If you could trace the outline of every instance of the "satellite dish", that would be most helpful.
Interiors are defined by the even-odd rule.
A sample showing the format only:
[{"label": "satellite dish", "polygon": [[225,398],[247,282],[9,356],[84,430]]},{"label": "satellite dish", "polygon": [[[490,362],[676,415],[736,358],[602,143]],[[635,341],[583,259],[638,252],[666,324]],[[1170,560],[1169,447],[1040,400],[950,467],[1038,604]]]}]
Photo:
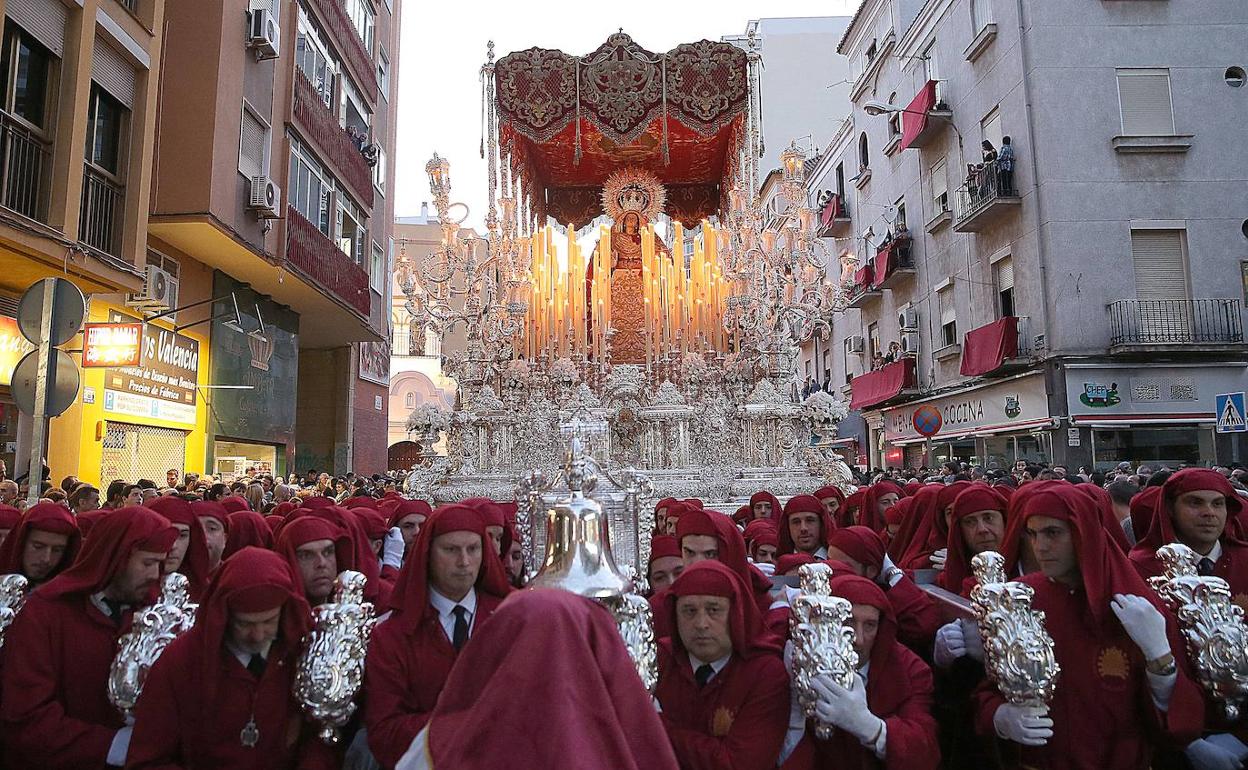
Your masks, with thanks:
[{"label": "satellite dish", "polygon": [[890,205],[885,208],[882,217],[891,224],[896,221],[898,214],[898,208],[894,205]]}]

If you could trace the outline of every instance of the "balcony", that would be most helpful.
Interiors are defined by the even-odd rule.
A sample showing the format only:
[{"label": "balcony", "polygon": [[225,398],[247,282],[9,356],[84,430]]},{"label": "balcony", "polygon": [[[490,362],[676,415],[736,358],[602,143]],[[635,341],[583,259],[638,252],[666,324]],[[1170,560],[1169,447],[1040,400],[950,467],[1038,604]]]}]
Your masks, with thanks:
[{"label": "balcony", "polygon": [[1111,341],[1110,353],[1155,352],[1213,352],[1242,351],[1247,347],[1244,331],[1242,307],[1240,299],[1222,298],[1203,299],[1145,300],[1120,300],[1109,304]]},{"label": "balcony", "polygon": [[287,242],[286,259],[288,263],[330,295],[336,298],[368,319],[371,307],[369,277],[366,271],[356,264],[313,224],[293,207],[287,207]]},{"label": "balcony", "polygon": [[342,0],[312,0],[311,4],[323,19],[334,42],[351,69],[353,78],[363,94],[371,103],[376,104],[379,92],[376,76],[376,69],[371,53],[367,51],[344,7]]},{"label": "balcony", "polygon": [[861,409],[880,406],[899,397],[911,395],[917,391],[915,358],[907,357],[895,362],[887,364],[879,369],[853,377],[850,409]]},{"label": "balcony", "polygon": [[874,262],[874,287],[878,289],[892,289],[916,274],[912,254],[912,240],[908,235],[890,240],[877,252]]},{"label": "balcony", "polygon": [[79,240],[94,250],[110,256],[120,258],[121,227],[125,209],[125,188],[88,163],[84,167],[84,177],[80,209]]},{"label": "balcony", "polygon": [[839,194],[832,193],[822,207],[818,232],[819,237],[836,237],[846,232],[852,222],[846,203]]},{"label": "balcony", "polygon": [[882,292],[874,287],[874,274],[872,265],[868,264],[860,268],[855,273],[853,281],[846,290],[847,305],[851,308],[861,308],[870,301],[882,296]]},{"label": "balcony", "polygon": [[0,181],[4,182],[0,193],[0,202],[5,208],[42,223],[47,223],[51,184],[50,169],[52,154],[52,146],[22,126],[7,114],[0,113],[3,122],[0,126]]},{"label": "balcony", "polygon": [[993,322],[967,332],[960,350],[962,359],[959,372],[964,376],[1001,376],[1029,368],[1033,364],[1029,317],[1006,316]]},{"label": "balcony", "polygon": [[952,118],[952,112],[941,98],[939,92],[939,82],[930,79],[901,114],[902,127],[901,140],[901,148],[906,149],[924,147],[939,135]]},{"label": "balcony", "polygon": [[360,204],[371,210],[374,202],[374,190],[372,180],[372,169],[354,140],[341,125],[323,101],[313,85],[300,68],[296,68],[293,113],[296,122],[318,149],[322,159],[328,162],[346,184]]},{"label": "balcony", "polygon": [[986,229],[1008,212],[1018,207],[1022,203],[1014,184],[1014,171],[1000,169],[996,161],[977,165],[964,184],[957,192],[953,228],[957,232],[979,232]]}]

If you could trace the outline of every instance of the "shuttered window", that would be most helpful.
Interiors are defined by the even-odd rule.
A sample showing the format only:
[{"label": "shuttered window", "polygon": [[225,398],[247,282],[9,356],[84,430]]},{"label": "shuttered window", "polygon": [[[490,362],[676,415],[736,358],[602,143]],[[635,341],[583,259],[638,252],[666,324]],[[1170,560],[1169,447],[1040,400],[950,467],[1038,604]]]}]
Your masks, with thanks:
[{"label": "shuttered window", "polygon": [[269,128],[249,109],[245,105],[242,109],[242,117],[240,133],[240,145],[238,167],[239,172],[249,179],[254,176],[259,176],[267,174],[267,164],[269,137]]},{"label": "shuttered window", "polygon": [[1183,230],[1133,230],[1131,234],[1131,247],[1137,298],[1141,300],[1180,300],[1188,298],[1187,278],[1183,254]]},{"label": "shuttered window", "polygon": [[994,148],[999,151],[1002,145],[1003,131],[1001,117],[999,110],[995,109],[981,121],[982,139],[991,142]]},{"label": "shuttered window", "polygon": [[1122,131],[1127,136],[1170,135],[1175,133],[1174,118],[1172,108],[1169,73],[1168,69],[1118,69],[1117,75]]},{"label": "shuttered window", "polygon": [[998,291],[1004,291],[1013,289],[1015,284],[1014,273],[1014,269],[1011,257],[1006,257],[995,263],[996,279]]},{"label": "shuttered window", "polygon": [[935,214],[949,209],[947,175],[947,165],[946,160],[942,159],[931,168],[932,192]]},{"label": "shuttered window", "polygon": [[952,285],[937,292],[938,307],[941,320],[941,341],[942,347],[958,343],[956,323],[956,311],[954,299],[953,287]]},{"label": "shuttered window", "polygon": [[58,57],[64,57],[64,37],[68,14],[66,6],[58,0],[8,0],[5,5],[5,15],[12,19],[27,32]]},{"label": "shuttered window", "polygon": [[92,65],[92,77],[95,82],[128,109],[133,110],[136,78],[135,68],[114,48],[102,38],[97,36],[95,43]]}]

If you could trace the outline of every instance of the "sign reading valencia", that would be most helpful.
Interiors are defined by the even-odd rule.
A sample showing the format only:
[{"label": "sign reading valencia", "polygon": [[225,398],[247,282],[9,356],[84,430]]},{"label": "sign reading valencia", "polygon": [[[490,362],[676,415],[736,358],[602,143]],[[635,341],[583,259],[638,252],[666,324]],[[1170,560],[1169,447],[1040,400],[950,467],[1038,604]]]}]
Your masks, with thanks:
[{"label": "sign reading valencia", "polygon": [[82,364],[83,368],[104,367],[132,367],[141,365],[142,351],[143,323],[89,323],[84,326]]}]

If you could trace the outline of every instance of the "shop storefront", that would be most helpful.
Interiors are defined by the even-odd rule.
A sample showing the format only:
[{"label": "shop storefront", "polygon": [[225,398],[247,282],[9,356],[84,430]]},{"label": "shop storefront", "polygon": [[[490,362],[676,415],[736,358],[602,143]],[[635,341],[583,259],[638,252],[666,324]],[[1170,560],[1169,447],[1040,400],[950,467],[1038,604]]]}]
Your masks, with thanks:
[{"label": "shop storefront", "polygon": [[1021,459],[1031,462],[1048,461],[1052,455],[1051,438],[1054,426],[1042,372],[1028,374],[883,410],[883,429],[884,457],[887,464],[907,467],[936,466],[949,460],[1004,468]]},{"label": "shop storefront", "polygon": [[211,420],[210,471],[227,482],[248,472],[287,475],[294,444],[298,358],[298,314],[251,290],[218,270],[213,273],[213,297],[235,296],[242,324],[236,324],[233,301],[227,300],[215,305],[211,338],[213,387],[209,396]]},{"label": "shop storefront", "polygon": [[10,476],[15,476],[17,467],[16,457],[19,429],[19,415],[10,390],[11,380],[13,371],[20,359],[34,347],[21,333],[14,318],[9,314],[0,315],[0,461],[3,461]]},{"label": "shop storefront", "polygon": [[[206,412],[202,394],[207,383],[206,338],[191,331],[179,333],[163,320],[142,324],[140,365],[116,368],[83,368],[79,401],[63,415],[52,421],[49,461],[55,478],[71,473],[85,481],[104,485],[115,479],[135,480],[145,478],[161,483],[169,470],[202,472],[205,460]],[[91,322],[125,323],[143,320],[131,309],[92,297],[87,316]]]},{"label": "shop storefront", "polygon": [[1244,389],[1248,382],[1248,369],[1242,365],[1130,366],[1119,367],[1091,364],[1067,364],[1064,375],[1067,405],[1071,429],[1066,461],[1071,465],[1088,464],[1103,471],[1124,462],[1174,466],[1181,464],[1206,464],[1231,461],[1231,437],[1216,434],[1215,395]]}]

